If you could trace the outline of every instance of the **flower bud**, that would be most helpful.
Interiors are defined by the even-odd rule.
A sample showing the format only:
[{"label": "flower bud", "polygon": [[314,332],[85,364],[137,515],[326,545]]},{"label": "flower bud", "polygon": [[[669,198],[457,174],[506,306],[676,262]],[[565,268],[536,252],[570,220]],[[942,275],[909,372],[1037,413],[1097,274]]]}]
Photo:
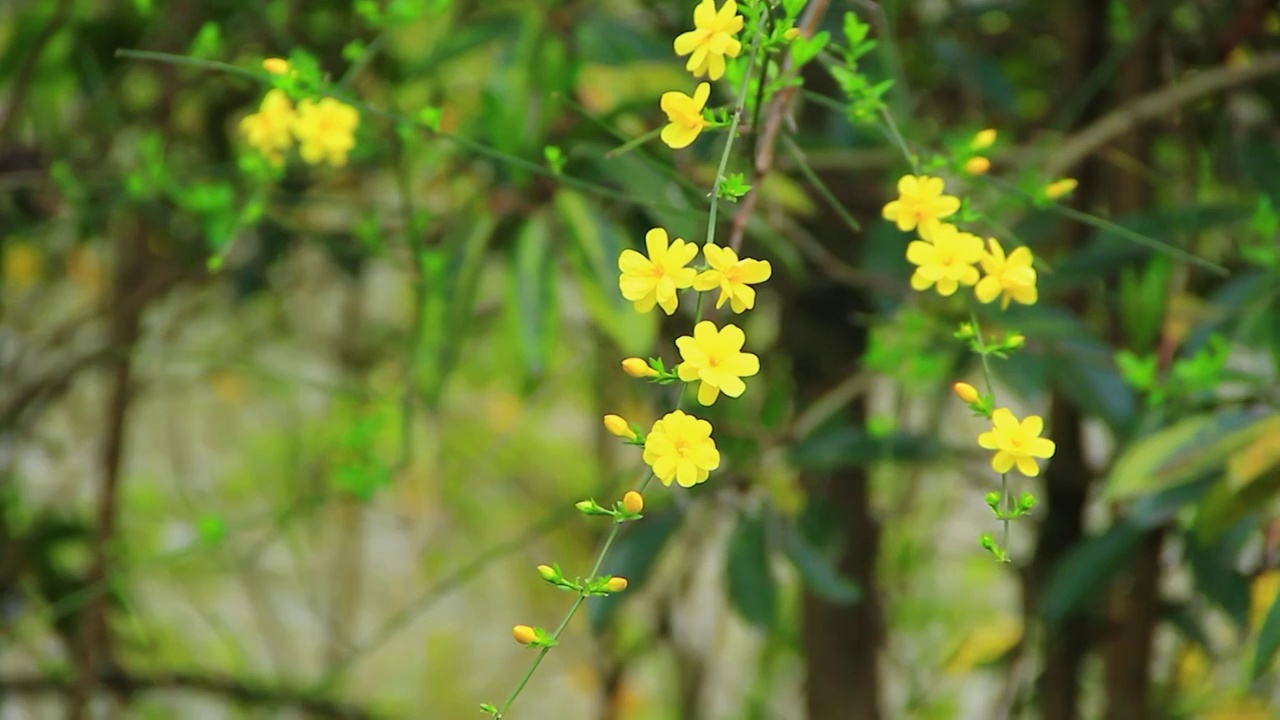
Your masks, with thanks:
[{"label": "flower bud", "polygon": [[970,148],[974,150],[982,150],[992,146],[995,142],[997,137],[997,131],[991,128],[987,128],[975,134],[970,143]]},{"label": "flower bud", "polygon": [[957,382],[953,384],[953,390],[957,397],[967,404],[971,404],[979,400],[980,395],[977,389],[970,384],[963,382]]},{"label": "flower bud", "polygon": [[623,592],[628,586],[628,581],[622,577],[612,577],[604,584],[604,589],[611,593]]},{"label": "flower bud", "polygon": [[557,576],[556,571],[552,567],[545,565],[538,565],[537,569],[542,578],[550,583],[555,580]]},{"label": "flower bud", "polygon": [[623,507],[628,513],[634,514],[638,514],[643,510],[644,504],[643,497],[639,492],[633,491],[628,491],[624,496],[622,501]]},{"label": "flower bud", "polygon": [[277,75],[283,75],[288,73],[290,68],[288,62],[281,58],[267,58],[262,61],[262,67],[269,73]]},{"label": "flower bud", "polygon": [[800,36],[801,32],[799,28],[791,28],[783,32],[783,38],[788,41],[791,41],[795,39]]},{"label": "flower bud", "polygon": [[1020,333],[1014,333],[1006,338],[1006,343],[1007,347],[1014,349],[1023,347],[1025,344],[1025,336]]},{"label": "flower bud", "polygon": [[1064,178],[1047,185],[1044,190],[1045,197],[1052,200],[1057,199],[1074,191],[1078,187],[1078,182],[1072,178]]},{"label": "flower bud", "polygon": [[965,172],[974,176],[980,176],[986,174],[990,169],[991,163],[988,158],[981,156],[975,156],[966,161],[964,166]]},{"label": "flower bud", "polygon": [[523,645],[528,645],[537,639],[537,633],[532,627],[525,625],[518,625],[513,628],[513,636],[516,641]]},{"label": "flower bud", "polygon": [[625,419],[615,414],[609,414],[604,416],[603,421],[605,427],[612,435],[629,440],[635,440],[637,436]]},{"label": "flower bud", "polygon": [[622,366],[625,372],[632,377],[643,378],[655,377],[659,374],[651,367],[647,361],[637,357],[626,358],[622,362]]}]

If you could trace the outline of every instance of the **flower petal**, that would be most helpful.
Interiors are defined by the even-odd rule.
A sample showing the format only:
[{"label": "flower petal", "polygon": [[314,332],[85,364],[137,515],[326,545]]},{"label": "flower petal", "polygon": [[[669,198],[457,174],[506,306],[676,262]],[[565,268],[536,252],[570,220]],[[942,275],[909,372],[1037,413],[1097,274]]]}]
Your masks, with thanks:
[{"label": "flower petal", "polygon": [[669,147],[676,150],[684,148],[691,144],[700,134],[701,128],[692,128],[685,126],[672,123],[665,126],[660,133],[661,140]]},{"label": "flower petal", "polygon": [[718,397],[720,391],[718,387],[704,380],[699,386],[697,398],[700,404],[707,406],[712,405]]},{"label": "flower petal", "polygon": [[1038,465],[1034,459],[1028,456],[1017,456],[1016,462],[1019,472],[1028,477],[1037,477],[1040,471]]},{"label": "flower petal", "polygon": [[1011,454],[1004,451],[997,451],[993,457],[992,462],[993,471],[1002,474],[1009,472],[1012,468],[1014,464],[1014,458]]},{"label": "flower petal", "polygon": [[1052,440],[1045,438],[1035,438],[1029,444],[1028,449],[1028,453],[1034,457],[1047,459],[1053,456],[1056,450],[1056,445]]},{"label": "flower petal", "polygon": [[1001,287],[997,278],[993,276],[989,275],[980,280],[975,287],[975,295],[980,302],[986,304],[991,302],[997,298],[1001,292]]},{"label": "flower petal", "polygon": [[702,36],[702,32],[696,30],[683,33],[675,38],[673,45],[676,56],[683,56],[692,53],[697,46]]},{"label": "flower petal", "polygon": [[992,417],[993,426],[997,429],[1008,432],[1016,430],[1020,427],[1018,421],[1011,411],[1007,408],[998,408],[993,412]]}]

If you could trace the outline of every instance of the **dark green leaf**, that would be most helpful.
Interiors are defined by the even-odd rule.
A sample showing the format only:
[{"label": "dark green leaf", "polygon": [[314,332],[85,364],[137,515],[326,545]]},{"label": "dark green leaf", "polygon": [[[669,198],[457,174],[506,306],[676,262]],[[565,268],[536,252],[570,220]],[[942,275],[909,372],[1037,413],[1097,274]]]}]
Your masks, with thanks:
[{"label": "dark green leaf", "polygon": [[816,595],[834,604],[851,604],[860,600],[862,596],[861,589],[856,582],[841,575],[830,560],[818,548],[810,543],[795,525],[789,523],[785,525],[783,547],[785,553],[799,572],[807,587]]},{"label": "dark green leaf", "polygon": [[791,460],[798,469],[819,471],[866,465],[876,461],[892,459],[919,461],[929,461],[941,457],[942,449],[936,439],[922,436],[893,433],[885,437],[874,437],[864,428],[838,423],[826,423],[791,448]]},{"label": "dark green leaf", "polygon": [[[1194,575],[1196,587],[1205,597],[1222,608],[1241,629],[1247,626],[1250,599],[1249,580],[1235,568],[1235,562],[1241,546],[1248,534],[1237,533],[1223,535],[1208,543],[1198,540],[1194,534],[1186,535],[1185,555]],[[1248,526],[1242,525],[1247,532],[1253,529]]]},{"label": "dark green leaf", "polygon": [[[647,512],[642,521],[628,524],[620,534],[601,568],[601,574],[626,577],[629,589],[633,591],[643,587],[662,549],[683,523],[684,515],[675,511]],[[627,596],[624,594],[593,598],[586,605],[592,631],[598,633],[604,629],[621,601]]]},{"label": "dark green leaf", "polygon": [[1252,671],[1252,676],[1255,680],[1263,675],[1267,671],[1280,648],[1280,596],[1273,600],[1258,635]]},{"label": "dark green leaf", "polygon": [[1100,599],[1112,577],[1121,569],[1137,549],[1145,534],[1145,530],[1130,522],[1121,519],[1101,535],[1090,538],[1073,547],[1055,568],[1045,596],[1044,613],[1046,621],[1051,625],[1058,625],[1081,610],[1089,603]]},{"label": "dark green leaf", "polygon": [[540,213],[531,218],[522,228],[515,241],[512,276],[508,294],[509,306],[515,318],[515,331],[521,356],[528,376],[536,381],[545,371],[553,345],[554,332],[556,328],[555,268],[552,261],[551,236],[546,218]]},{"label": "dark green leaf", "polygon": [[769,554],[765,523],[761,513],[740,515],[727,549],[727,582],[730,602],[736,611],[748,622],[766,630],[772,628],[776,618],[778,602],[776,582],[769,568]]}]

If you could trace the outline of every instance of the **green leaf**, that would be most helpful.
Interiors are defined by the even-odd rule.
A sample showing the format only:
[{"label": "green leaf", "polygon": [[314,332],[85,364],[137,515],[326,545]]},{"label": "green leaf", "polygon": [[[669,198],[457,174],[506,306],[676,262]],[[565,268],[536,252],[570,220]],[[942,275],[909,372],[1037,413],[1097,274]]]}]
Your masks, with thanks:
[{"label": "green leaf", "polygon": [[[664,546],[681,526],[685,516],[679,512],[670,510],[656,513],[647,512],[643,521],[625,525],[601,568],[601,574],[628,578],[628,588],[633,591],[642,588]],[[591,631],[598,633],[604,630],[625,594],[596,598],[587,603],[587,610]]]},{"label": "green leaf", "polygon": [[728,592],[731,605],[748,622],[764,630],[770,630],[776,621],[778,602],[776,581],[769,568],[770,557],[765,523],[762,512],[740,515],[730,539],[726,555]]},{"label": "green leaf", "polygon": [[1235,562],[1241,547],[1253,529],[1250,525],[1240,524],[1240,528],[1245,531],[1223,535],[1207,543],[1192,534],[1186,535],[1185,556],[1194,575],[1196,587],[1205,597],[1222,608],[1240,629],[1247,627],[1250,599],[1249,579],[1235,569]]},{"label": "green leaf", "polygon": [[1274,240],[1280,229],[1280,217],[1272,203],[1270,196],[1261,195],[1250,220],[1251,228],[1267,240]]},{"label": "green leaf", "polygon": [[1258,635],[1251,675],[1254,680],[1258,679],[1267,671],[1280,648],[1280,596],[1276,597],[1266,615]]},{"label": "green leaf", "polygon": [[547,220],[543,213],[538,213],[525,223],[516,238],[513,259],[513,271],[508,288],[508,306],[514,317],[518,346],[525,370],[530,379],[537,380],[545,372],[554,343],[556,324],[555,266],[552,261],[551,236]]},{"label": "green leaf", "polygon": [[1102,596],[1109,582],[1136,551],[1146,531],[1133,523],[1121,519],[1101,535],[1089,538],[1073,547],[1054,569],[1045,595],[1044,616],[1049,625],[1059,625],[1084,607],[1088,602],[1097,600]]},{"label": "green leaf", "polygon": [[856,582],[841,575],[831,560],[805,537],[794,524],[789,523],[784,526],[783,548],[786,555],[799,572],[807,587],[816,595],[834,604],[851,604],[860,600],[863,592]]}]

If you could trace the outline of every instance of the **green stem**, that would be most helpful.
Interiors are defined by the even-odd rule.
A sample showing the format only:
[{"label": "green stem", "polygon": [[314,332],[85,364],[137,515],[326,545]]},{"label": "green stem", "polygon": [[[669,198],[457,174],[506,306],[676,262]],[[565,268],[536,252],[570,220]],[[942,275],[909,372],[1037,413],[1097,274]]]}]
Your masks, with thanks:
[{"label": "green stem", "polygon": [[[1008,473],[1001,473],[1000,508],[1002,530],[999,548],[1002,562],[1011,562],[1008,552],[1008,543],[1010,523],[1011,501],[1008,489]],[[988,356],[980,325],[975,313],[971,309],[970,314],[975,340],[980,358],[987,392],[992,399],[994,405],[995,396]]]}]

